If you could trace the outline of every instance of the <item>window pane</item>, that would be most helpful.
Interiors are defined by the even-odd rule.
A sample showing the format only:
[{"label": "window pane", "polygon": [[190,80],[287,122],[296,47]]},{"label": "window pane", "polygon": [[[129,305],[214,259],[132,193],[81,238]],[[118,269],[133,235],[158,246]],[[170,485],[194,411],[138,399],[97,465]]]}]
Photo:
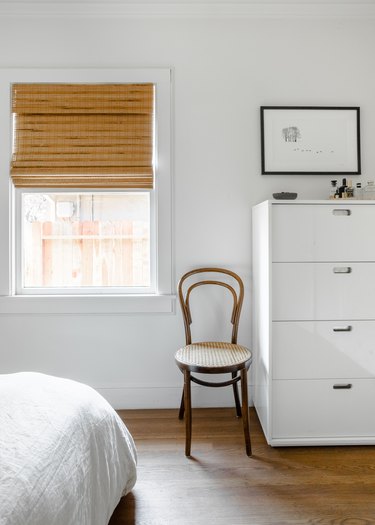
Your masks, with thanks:
[{"label": "window pane", "polygon": [[148,192],[94,193],[45,193],[23,193],[22,202],[22,213],[23,235],[22,250],[23,284],[25,288],[36,287],[56,287],[60,288],[75,287],[150,287],[150,196]]}]

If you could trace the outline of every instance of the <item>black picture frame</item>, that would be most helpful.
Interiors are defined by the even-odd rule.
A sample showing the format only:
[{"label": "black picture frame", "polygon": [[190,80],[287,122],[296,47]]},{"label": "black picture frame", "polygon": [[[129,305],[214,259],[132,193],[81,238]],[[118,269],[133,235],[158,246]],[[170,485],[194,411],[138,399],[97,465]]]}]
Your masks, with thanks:
[{"label": "black picture frame", "polygon": [[361,173],[360,138],[360,107],[312,106],[260,106],[261,135],[261,174],[267,175],[303,174],[308,175],[356,175]]}]

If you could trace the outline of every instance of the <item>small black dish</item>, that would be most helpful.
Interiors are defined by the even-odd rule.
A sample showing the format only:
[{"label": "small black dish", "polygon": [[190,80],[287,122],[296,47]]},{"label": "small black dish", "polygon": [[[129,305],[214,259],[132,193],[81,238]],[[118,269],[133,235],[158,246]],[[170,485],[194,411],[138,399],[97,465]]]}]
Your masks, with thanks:
[{"label": "small black dish", "polygon": [[291,192],[282,192],[280,193],[273,193],[273,197],[274,199],[278,199],[293,200],[297,198],[297,193]]}]

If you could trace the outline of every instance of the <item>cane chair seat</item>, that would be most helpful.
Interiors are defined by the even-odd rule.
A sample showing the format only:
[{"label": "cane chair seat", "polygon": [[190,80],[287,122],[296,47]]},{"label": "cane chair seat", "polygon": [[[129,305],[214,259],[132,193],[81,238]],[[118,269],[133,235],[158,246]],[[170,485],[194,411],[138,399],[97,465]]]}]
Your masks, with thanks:
[{"label": "cane chair seat", "polygon": [[252,356],[251,352],[245,347],[240,345],[224,342],[200,342],[187,345],[178,350],[175,355],[175,359],[182,368],[187,368],[198,373],[200,368],[207,372],[206,368],[214,368],[213,374],[218,371],[215,369],[220,369],[224,367],[227,371],[236,370],[250,360]]}]

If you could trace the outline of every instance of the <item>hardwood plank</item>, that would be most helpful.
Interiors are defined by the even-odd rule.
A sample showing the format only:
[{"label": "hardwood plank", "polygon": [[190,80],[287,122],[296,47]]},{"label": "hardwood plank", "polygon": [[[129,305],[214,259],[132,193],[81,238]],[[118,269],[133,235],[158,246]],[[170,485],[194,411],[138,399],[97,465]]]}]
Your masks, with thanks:
[{"label": "hardwood plank", "polygon": [[254,409],[250,409],[250,417],[253,457],[246,457],[241,419],[235,418],[235,409],[193,409],[192,458],[186,458],[184,454],[184,440],[185,422],[178,420],[178,410],[129,410],[119,411],[136,441],[138,453],[138,481],[131,494],[122,499],[111,519],[110,525],[296,525],[365,525],[375,523],[375,446],[317,447],[290,447],[272,448],[267,445]]}]

